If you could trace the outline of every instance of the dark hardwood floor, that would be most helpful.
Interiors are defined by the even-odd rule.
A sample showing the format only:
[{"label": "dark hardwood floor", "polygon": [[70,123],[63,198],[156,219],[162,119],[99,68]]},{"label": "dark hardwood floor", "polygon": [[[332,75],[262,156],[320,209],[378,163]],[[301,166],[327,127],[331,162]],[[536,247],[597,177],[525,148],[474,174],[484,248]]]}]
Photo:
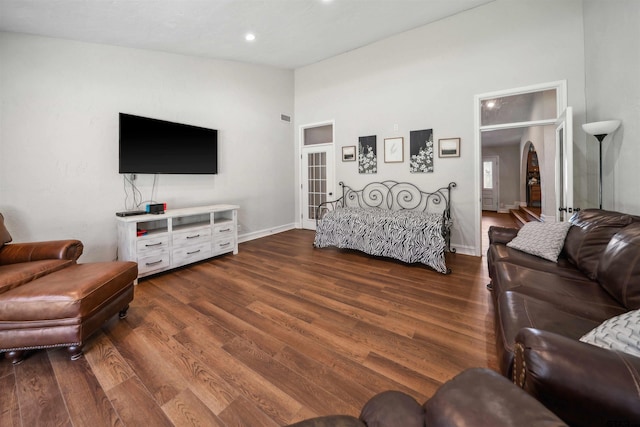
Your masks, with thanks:
[{"label": "dark hardwood floor", "polygon": [[484,258],[447,253],[447,262],[453,273],[445,276],[420,265],[408,265],[351,251],[312,248],[312,231],[294,230],[241,244],[239,255],[225,255],[180,270],[140,280],[126,320],[111,319],[85,346],[85,357],[72,363],[63,348],[34,352],[21,364],[13,367],[6,358],[0,360],[0,425],[5,426],[263,426],[279,426],[314,416],[340,413],[358,415],[363,404],[376,393],[389,389],[403,390],[421,402],[431,396],[439,385],[466,368],[479,366],[497,369],[492,301],[485,287],[488,280]]}]

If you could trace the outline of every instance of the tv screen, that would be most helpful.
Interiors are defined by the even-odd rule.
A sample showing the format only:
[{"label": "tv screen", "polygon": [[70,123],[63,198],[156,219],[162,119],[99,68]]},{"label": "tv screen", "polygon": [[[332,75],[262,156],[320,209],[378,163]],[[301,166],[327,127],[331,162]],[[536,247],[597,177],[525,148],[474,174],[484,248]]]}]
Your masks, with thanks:
[{"label": "tv screen", "polygon": [[119,113],[119,173],[160,174],[217,174],[217,130],[127,114]]}]

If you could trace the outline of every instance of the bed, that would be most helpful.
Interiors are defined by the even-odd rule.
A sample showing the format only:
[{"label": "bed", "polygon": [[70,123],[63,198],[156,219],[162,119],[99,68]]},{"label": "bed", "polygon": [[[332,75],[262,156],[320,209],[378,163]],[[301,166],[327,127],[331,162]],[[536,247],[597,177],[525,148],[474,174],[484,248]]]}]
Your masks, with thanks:
[{"label": "bed", "polygon": [[450,245],[450,232],[452,224],[450,204],[450,192],[457,184],[453,182],[432,192],[426,192],[411,183],[390,181],[368,183],[362,190],[356,190],[341,182],[342,197],[334,201],[328,201],[320,204],[316,210],[316,232],[314,243],[315,248],[334,247],[361,251],[370,255],[388,257],[408,263],[421,263],[443,274],[450,273],[445,261],[445,252],[456,252]]}]

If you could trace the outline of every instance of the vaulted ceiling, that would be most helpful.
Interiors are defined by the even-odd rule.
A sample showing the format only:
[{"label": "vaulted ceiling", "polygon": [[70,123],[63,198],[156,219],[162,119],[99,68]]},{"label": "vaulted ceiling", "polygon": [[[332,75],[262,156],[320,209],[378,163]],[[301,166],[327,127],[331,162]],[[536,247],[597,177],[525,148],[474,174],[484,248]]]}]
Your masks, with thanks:
[{"label": "vaulted ceiling", "polygon": [[[247,62],[292,69],[314,63],[487,3],[494,0],[0,0],[0,31],[15,32],[104,44]],[[245,40],[246,33],[253,33],[256,38],[251,43]]]}]

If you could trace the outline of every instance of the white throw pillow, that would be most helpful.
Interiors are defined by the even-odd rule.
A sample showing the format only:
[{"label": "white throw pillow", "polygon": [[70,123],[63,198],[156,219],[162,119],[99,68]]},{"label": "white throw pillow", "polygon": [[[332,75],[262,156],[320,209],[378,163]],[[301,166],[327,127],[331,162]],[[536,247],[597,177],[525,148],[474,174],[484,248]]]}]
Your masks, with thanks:
[{"label": "white throw pillow", "polygon": [[571,225],[569,222],[557,222],[547,223],[534,221],[526,223],[518,232],[517,236],[507,244],[507,246],[551,261],[556,262],[563,247],[566,236]]},{"label": "white throw pillow", "polygon": [[580,341],[604,348],[616,350],[631,354],[640,357],[640,310],[634,310],[612,318],[607,320],[597,327],[580,338]]}]

